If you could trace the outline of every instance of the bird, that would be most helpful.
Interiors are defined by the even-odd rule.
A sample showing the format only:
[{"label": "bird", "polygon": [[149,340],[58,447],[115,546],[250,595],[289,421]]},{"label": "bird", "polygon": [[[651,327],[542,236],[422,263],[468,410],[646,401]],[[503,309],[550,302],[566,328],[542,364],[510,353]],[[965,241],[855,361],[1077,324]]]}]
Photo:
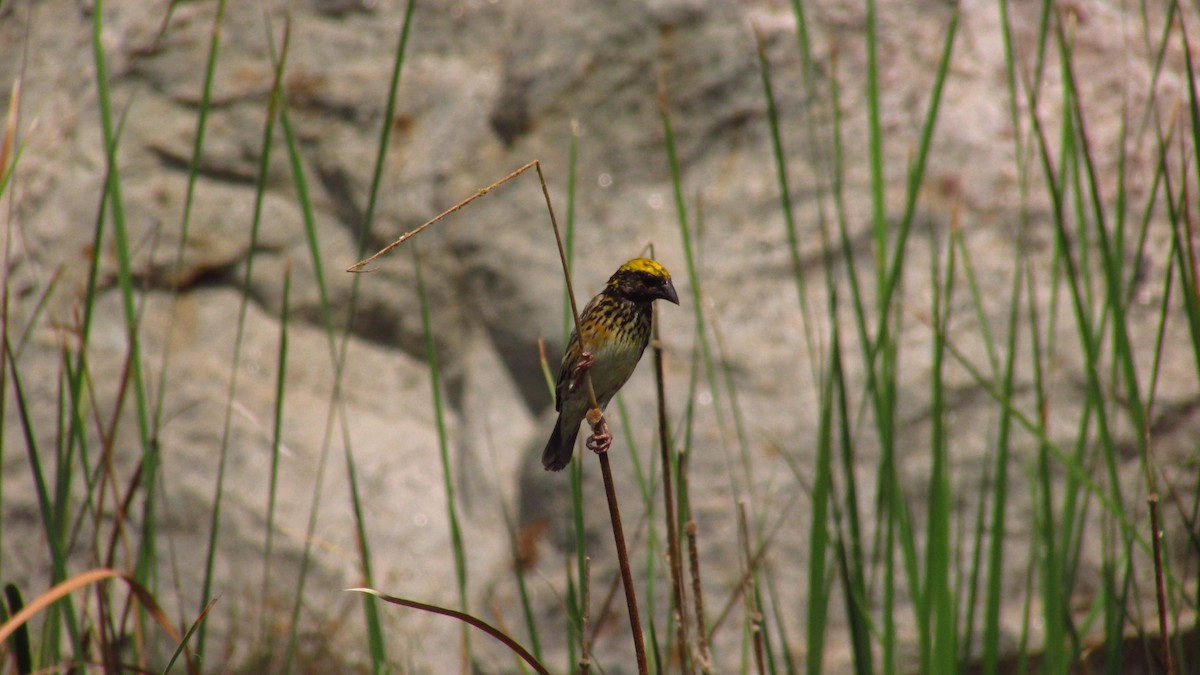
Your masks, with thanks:
[{"label": "bird", "polygon": [[[588,302],[579,318],[582,340],[577,330],[572,331],[558,373],[555,390],[555,409],[560,414],[542,455],[542,464],[546,471],[560,471],[569,464],[582,422],[591,406],[583,373],[589,373],[597,402],[602,410],[632,375],[650,339],[653,301],[661,299],[679,305],[679,299],[668,271],[657,261],[647,258],[634,258],[619,267],[599,293]],[[604,431],[589,441],[589,447],[599,452],[607,448],[612,438]]]}]

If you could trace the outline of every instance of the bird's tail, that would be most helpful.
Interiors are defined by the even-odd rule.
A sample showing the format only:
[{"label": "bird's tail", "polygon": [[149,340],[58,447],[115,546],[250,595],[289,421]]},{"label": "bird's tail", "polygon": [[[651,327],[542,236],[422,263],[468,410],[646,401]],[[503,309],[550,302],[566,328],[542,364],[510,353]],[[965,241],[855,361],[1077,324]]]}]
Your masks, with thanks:
[{"label": "bird's tail", "polygon": [[559,471],[565,468],[570,462],[580,427],[580,421],[576,421],[573,425],[568,425],[568,429],[564,430],[564,417],[568,417],[565,411],[559,416],[549,440],[542,454],[542,462],[546,471]]}]

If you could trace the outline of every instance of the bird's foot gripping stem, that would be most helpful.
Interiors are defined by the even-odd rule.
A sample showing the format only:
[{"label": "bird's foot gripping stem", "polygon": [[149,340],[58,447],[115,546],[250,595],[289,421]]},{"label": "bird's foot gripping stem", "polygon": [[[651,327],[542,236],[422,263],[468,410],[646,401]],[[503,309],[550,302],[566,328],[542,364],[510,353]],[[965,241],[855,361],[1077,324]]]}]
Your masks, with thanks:
[{"label": "bird's foot gripping stem", "polygon": [[593,408],[588,411],[587,416],[587,420],[592,429],[592,433],[587,439],[585,444],[588,449],[598,454],[606,453],[610,448],[612,441],[612,437],[607,424],[600,410]]},{"label": "bird's foot gripping stem", "polygon": [[579,360],[576,362],[572,369],[572,380],[568,390],[570,392],[576,391],[582,384],[585,373],[591,368],[595,361],[595,356],[591,353],[586,351],[581,353]]}]

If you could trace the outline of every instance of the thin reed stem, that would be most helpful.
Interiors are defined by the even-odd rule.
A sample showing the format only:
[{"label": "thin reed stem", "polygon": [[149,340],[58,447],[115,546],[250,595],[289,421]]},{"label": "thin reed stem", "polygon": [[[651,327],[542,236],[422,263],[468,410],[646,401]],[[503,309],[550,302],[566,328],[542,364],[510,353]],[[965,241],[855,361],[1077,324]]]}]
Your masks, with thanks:
[{"label": "thin reed stem", "polygon": [[652,343],[654,355],[658,424],[662,473],[664,511],[668,540],[668,564],[675,609],[678,618],[677,630],[681,659],[681,671],[685,673],[693,672],[690,656],[681,559],[672,476],[671,445],[665,398],[664,356],[660,338],[658,321],[654,321]]},{"label": "thin reed stem", "polygon": [[1157,606],[1163,665],[1165,675],[1172,675],[1173,671],[1168,620],[1165,584],[1163,571],[1162,548],[1161,544],[1163,533],[1160,527],[1158,506],[1159,498],[1157,494],[1151,494],[1147,499],[1149,507],[1152,531]]},{"label": "thin reed stem", "polygon": [[704,628],[704,605],[699,563],[698,546],[698,527],[694,519],[689,518],[685,526],[685,530],[688,540],[688,546],[691,578],[692,582],[695,617],[697,624],[697,639],[698,657],[702,672],[711,672],[711,656],[709,650],[708,634]]},{"label": "thin reed stem", "polygon": [[755,587],[754,572],[756,565],[756,557],[752,550],[748,525],[745,502],[738,502],[738,522],[741,541],[745,558],[746,568],[743,578],[743,593],[753,648],[753,653],[758,674],[765,675],[766,671],[764,657],[762,615],[759,609],[757,599],[757,591]]}]

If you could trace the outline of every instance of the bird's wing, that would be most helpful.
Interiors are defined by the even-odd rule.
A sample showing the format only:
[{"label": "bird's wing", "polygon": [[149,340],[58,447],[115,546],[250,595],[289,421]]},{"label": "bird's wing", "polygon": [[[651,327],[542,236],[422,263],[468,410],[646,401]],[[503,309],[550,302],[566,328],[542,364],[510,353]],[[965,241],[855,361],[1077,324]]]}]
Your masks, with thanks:
[{"label": "bird's wing", "polygon": [[[578,333],[573,327],[559,369],[555,390],[555,405],[556,411],[561,412],[564,400],[572,382],[572,373],[578,360],[582,353]],[[585,306],[580,315],[585,331],[586,336],[590,342],[594,337],[588,328],[588,324],[585,319],[601,297],[602,293],[591,299]]]},{"label": "bird's wing", "polygon": [[561,412],[564,400],[568,393],[571,381],[571,373],[578,358],[580,350],[577,332],[572,330],[570,337],[559,368],[555,389],[555,410]]}]

